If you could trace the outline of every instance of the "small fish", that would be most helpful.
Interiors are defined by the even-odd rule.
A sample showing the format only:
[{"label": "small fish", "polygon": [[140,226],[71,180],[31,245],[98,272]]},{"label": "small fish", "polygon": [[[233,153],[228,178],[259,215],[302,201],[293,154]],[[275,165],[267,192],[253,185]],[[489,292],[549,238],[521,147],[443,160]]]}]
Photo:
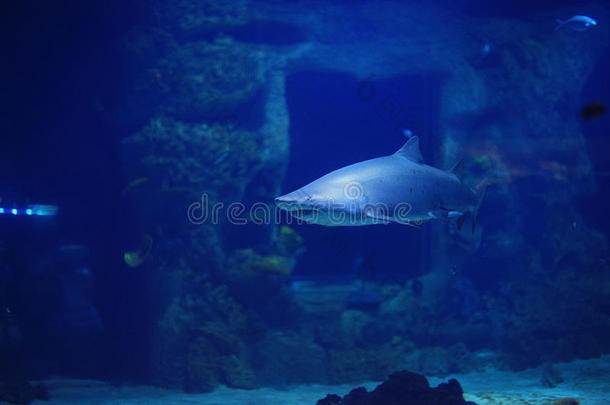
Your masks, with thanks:
[{"label": "small fish", "polygon": [[593,102],[583,107],[580,113],[580,117],[584,119],[591,119],[600,117],[606,113],[606,109],[605,105],[600,102]]},{"label": "small fish", "polygon": [[585,31],[597,25],[596,21],[590,17],[582,15],[576,15],[567,20],[563,20],[557,19],[557,24],[556,31],[565,26],[575,31]]},{"label": "small fish", "polygon": [[135,251],[129,251],[124,253],[123,257],[125,262],[129,267],[134,268],[140,266],[148,257],[151,252],[152,248],[153,241],[152,237],[148,234],[144,234],[139,248]]}]

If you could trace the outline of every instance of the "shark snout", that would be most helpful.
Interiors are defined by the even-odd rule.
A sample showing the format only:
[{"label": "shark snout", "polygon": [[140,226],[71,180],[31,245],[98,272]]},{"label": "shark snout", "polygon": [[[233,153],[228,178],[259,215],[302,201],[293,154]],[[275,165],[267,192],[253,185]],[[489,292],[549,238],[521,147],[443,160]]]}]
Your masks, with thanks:
[{"label": "shark snout", "polygon": [[292,203],[296,203],[296,200],[293,198],[286,195],[282,196],[280,196],[275,198],[274,201],[276,204],[280,204],[284,203],[288,204]]},{"label": "shark snout", "polygon": [[293,195],[295,193],[292,193],[280,196],[274,199],[275,204],[281,209],[287,210],[289,211],[298,209],[300,199]]},{"label": "shark snout", "polygon": [[278,197],[274,199],[275,204],[280,208],[289,211],[300,210],[311,205],[311,201],[312,197],[307,194],[300,189],[295,191]]}]

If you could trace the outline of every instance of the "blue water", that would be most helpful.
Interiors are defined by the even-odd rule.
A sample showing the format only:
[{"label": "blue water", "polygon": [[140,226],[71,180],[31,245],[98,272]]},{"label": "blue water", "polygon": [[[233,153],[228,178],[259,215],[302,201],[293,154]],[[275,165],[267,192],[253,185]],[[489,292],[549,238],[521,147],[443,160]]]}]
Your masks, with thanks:
[{"label": "blue water", "polygon": [[[309,382],[340,383],[378,379],[399,367],[432,374],[424,359],[432,348],[442,348],[447,366],[437,374],[471,371],[483,366],[476,355],[485,350],[497,353],[489,365],[514,370],[573,359],[591,358],[610,353],[610,304],[608,154],[610,90],[610,7],[603,1],[482,2],[385,2],[378,8],[368,1],[298,3],[263,1],[237,3],[184,1],[59,2],[5,0],[0,6],[1,80],[0,225],[0,379],[43,379],[53,375],[151,384],[199,392],[224,384],[241,388]],[[454,221],[434,221],[417,228],[397,224],[333,228],[287,221],[265,225],[189,224],[186,209],[206,192],[217,202],[273,205],[273,199],[341,167],[396,152],[406,141],[405,129],[418,136],[426,164],[445,169],[466,158],[465,180],[471,187],[484,177],[495,179],[480,209],[478,233],[456,232]],[[599,25],[583,32],[555,28],[555,20],[578,14],[594,16]],[[274,74],[282,75],[284,112],[267,115]],[[233,355],[248,378],[227,371],[228,365],[207,369],[201,364],[225,361]],[[25,209],[38,203],[57,208],[57,215],[27,215]],[[389,354],[366,362],[348,363],[360,351]],[[299,247],[288,248],[279,235],[287,224]],[[422,352],[419,362],[391,362],[387,358]],[[301,346],[318,363],[298,357],[290,374],[286,370]],[[593,103],[603,108],[584,118],[580,110]],[[350,290],[347,299],[331,288]],[[317,310],[302,303],[314,300]]]}]

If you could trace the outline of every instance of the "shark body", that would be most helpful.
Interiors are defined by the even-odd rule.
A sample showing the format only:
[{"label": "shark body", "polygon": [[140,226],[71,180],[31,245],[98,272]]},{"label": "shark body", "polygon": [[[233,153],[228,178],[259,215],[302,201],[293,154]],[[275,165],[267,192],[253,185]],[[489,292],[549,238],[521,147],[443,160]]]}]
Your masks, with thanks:
[{"label": "shark body", "polygon": [[485,184],[473,190],[462,183],[455,173],[461,162],[450,171],[446,171],[424,164],[417,137],[413,136],[394,154],[353,164],[331,172],[297,190],[275,199],[279,207],[287,211],[293,216],[306,222],[329,226],[351,226],[383,224],[394,222],[417,226],[432,219],[457,218],[459,227],[467,214],[472,214],[474,230],[477,211],[484,193]]}]

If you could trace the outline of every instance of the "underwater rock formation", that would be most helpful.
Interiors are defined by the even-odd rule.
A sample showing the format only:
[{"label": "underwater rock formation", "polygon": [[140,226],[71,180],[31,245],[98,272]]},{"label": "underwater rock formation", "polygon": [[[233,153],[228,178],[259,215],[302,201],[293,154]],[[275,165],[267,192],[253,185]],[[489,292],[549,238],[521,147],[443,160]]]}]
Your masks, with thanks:
[{"label": "underwater rock formation", "polygon": [[263,72],[257,56],[242,44],[234,42],[231,38],[223,37],[210,42],[193,42],[182,45],[160,60],[154,71],[159,78],[157,84],[159,93],[158,99],[163,100],[158,113],[189,121],[235,119],[232,112],[242,104],[248,103],[252,104],[263,83]]},{"label": "underwater rock formation", "polygon": [[[126,110],[136,114],[116,112],[129,135],[122,143],[127,180],[124,195],[135,206],[132,231],[138,241],[144,233],[154,240],[149,257],[138,268],[145,271],[153,305],[153,376],[157,384],[204,392],[219,384],[249,388],[262,384],[370,380],[403,368],[439,375],[502,362],[503,356],[476,360],[472,353],[482,349],[505,350],[508,366],[516,368],[580,355],[592,356],[609,349],[599,334],[575,334],[577,330],[601,331],[608,322],[608,287],[599,270],[598,258],[607,256],[607,238],[585,225],[573,205],[576,194],[596,188],[577,119],[578,93],[608,43],[608,33],[600,26],[598,42],[558,33],[541,34],[534,21],[505,18],[483,18],[459,15],[448,9],[387,1],[349,5],[329,2],[174,1],[156,0],[151,7],[157,24],[130,32],[123,50],[133,58],[126,82]],[[497,211],[481,215],[483,232],[474,238],[436,227],[427,234],[432,245],[424,275],[401,286],[379,286],[375,289],[289,286],[296,259],[308,245],[291,227],[232,227],[223,217],[217,224],[189,222],[188,208],[206,195],[208,203],[271,202],[281,184],[290,150],[286,76],[303,70],[342,72],[363,82],[400,77],[425,77],[438,86],[438,134],[421,134],[423,139],[439,146],[435,156],[425,156],[448,168],[459,157],[466,157],[466,183],[490,175],[498,183],[488,198]],[[379,132],[401,137],[405,116],[394,116]],[[276,28],[291,38],[275,43],[269,33],[248,40],[248,33]],[[474,284],[469,269],[486,269],[486,283]],[[370,102],[371,109],[380,109],[383,95],[368,101],[354,93],[354,102]],[[479,259],[466,255],[456,239],[461,239],[470,252],[479,249]],[[584,296],[594,296],[604,305],[595,308]],[[288,334],[280,331],[299,322],[299,327]],[[489,45],[483,58],[480,48]]]},{"label": "underwater rock formation", "polygon": [[476,405],[472,402],[468,402],[463,399],[463,391],[457,380],[453,379],[434,388],[430,387],[428,381],[424,376],[406,371],[400,371],[390,375],[387,380],[370,392],[362,387],[354,389],[348,394],[342,398],[337,395],[330,394],[325,398],[318,401],[315,405],[432,405]]},{"label": "underwater rock formation", "polygon": [[[271,201],[279,188],[288,154],[288,117],[284,94],[284,76],[277,63],[263,52],[223,34],[248,23],[247,2],[194,2],[187,0],[177,2],[155,1],[150,4],[157,23],[152,26],[135,28],[127,37],[123,49],[130,60],[126,109],[133,118],[122,122],[133,133],[123,141],[123,159],[128,179],[124,194],[137,209],[133,219],[137,233],[151,235],[154,241],[149,257],[143,265],[148,273],[149,294],[155,297],[153,312],[157,320],[153,329],[153,379],[158,385],[182,388],[192,391],[208,391],[218,384],[251,389],[258,384],[249,361],[251,341],[265,332],[245,331],[243,323],[255,318],[266,319],[270,306],[283,302],[282,308],[290,308],[288,296],[283,292],[282,282],[291,272],[299,245],[298,235],[281,231],[277,241],[277,252],[267,247],[275,244],[276,234],[273,226],[244,227],[232,224],[224,210],[214,219],[209,211],[214,206]],[[210,331],[211,324],[234,342],[230,351]],[[241,249],[235,242],[247,234],[254,244]],[[248,306],[259,301],[262,293],[269,307]],[[259,320],[256,328],[264,328]]]},{"label": "underwater rock formation", "polygon": [[181,38],[192,40],[209,36],[248,21],[250,15],[249,0],[230,1],[222,0],[206,0],[202,1],[182,0],[168,2],[164,0],[157,0],[152,2],[152,11],[161,24],[174,32],[178,32]]},{"label": "underwater rock formation", "polygon": [[300,383],[315,383],[319,381],[328,381],[328,366],[324,349],[307,337],[293,332],[269,331],[263,340],[258,343],[254,355],[254,363],[257,369],[257,373],[262,384],[269,385],[286,385]]},{"label": "underwater rock formation", "polygon": [[182,270],[183,274],[179,278],[181,284],[184,279],[188,280],[189,288],[178,294],[172,293],[173,300],[167,308],[161,307],[162,314],[154,332],[153,365],[155,382],[161,386],[182,388],[192,392],[203,392],[212,390],[219,384],[239,388],[255,388],[259,385],[249,359],[247,343],[261,334],[259,325],[251,319],[245,309],[228,294],[227,287],[213,283],[204,276]]}]

